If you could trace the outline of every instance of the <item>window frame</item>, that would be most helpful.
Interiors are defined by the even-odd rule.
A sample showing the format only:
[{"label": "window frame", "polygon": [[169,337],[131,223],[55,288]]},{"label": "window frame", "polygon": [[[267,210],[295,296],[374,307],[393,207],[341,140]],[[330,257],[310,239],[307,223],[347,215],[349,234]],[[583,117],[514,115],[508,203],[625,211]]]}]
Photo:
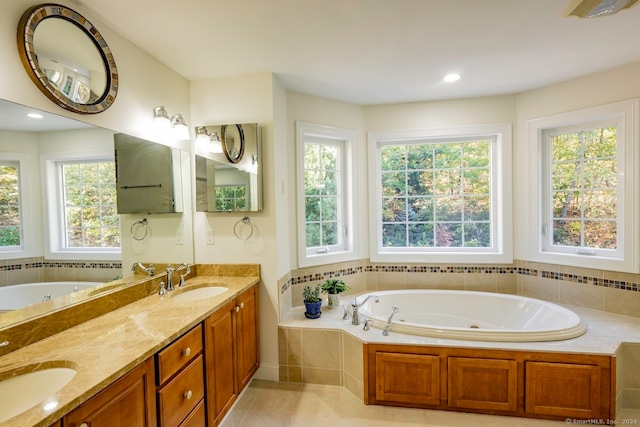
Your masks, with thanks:
[{"label": "window frame", "polygon": [[[354,185],[355,167],[354,160],[356,156],[358,133],[354,130],[311,123],[296,121],[296,136],[297,204],[298,224],[297,229],[298,239],[298,261],[299,267],[305,267],[321,265],[358,259],[359,257],[356,237],[358,233],[357,226],[354,220],[357,214],[357,196],[353,191]],[[336,145],[342,145],[340,156],[342,160],[340,205],[342,212],[341,217],[343,232],[341,245],[332,246],[333,250],[322,252],[308,250],[306,246],[306,220],[304,177],[304,148],[307,138],[318,141],[336,142]]]},{"label": "window frame", "polygon": [[29,165],[27,153],[0,152],[0,161],[13,162],[18,162],[19,207],[20,211],[20,226],[21,242],[20,246],[4,247],[0,247],[0,259],[6,259],[25,258],[33,256],[33,248],[34,246],[32,233],[31,204],[30,196],[32,192],[29,186],[28,169]]},{"label": "window frame", "polygon": [[[638,205],[640,198],[634,194],[639,189],[638,182],[639,151],[636,147],[638,140],[638,128],[640,99],[633,99],[536,119],[529,121],[529,132],[531,167],[531,225],[529,250],[531,260],[571,266],[637,273],[640,272],[638,233],[640,221],[637,217],[640,212]],[[544,226],[550,222],[551,192],[550,167],[546,137],[551,131],[560,130],[568,132],[595,128],[613,124],[617,125],[618,195],[617,242],[619,247],[615,250],[607,249],[594,250],[577,248],[571,252],[561,247],[554,248],[551,239],[552,234],[549,226]]]},{"label": "window frame", "polygon": [[[372,262],[467,263],[513,263],[512,220],[512,124],[489,124],[484,125],[408,130],[373,131],[368,133],[369,169],[369,183],[376,186],[369,189],[370,258]],[[386,145],[410,144],[423,141],[442,142],[481,139],[493,139],[491,152],[490,185],[492,245],[488,248],[460,247],[419,247],[385,248],[382,244],[382,190],[379,184],[381,180],[380,147]]]},{"label": "window frame", "polygon": [[[114,261],[122,260],[122,248],[67,248],[63,245],[65,241],[64,232],[64,213],[62,179],[60,168],[61,163],[100,161],[115,161],[115,152],[105,151],[98,152],[70,153],[51,153],[42,155],[41,159],[43,174],[42,188],[47,189],[43,194],[44,207],[48,205],[49,209],[44,209],[45,223],[45,234],[47,238],[45,244],[45,256],[49,259],[74,259]],[[122,227],[121,229],[121,244],[122,242]]]}]

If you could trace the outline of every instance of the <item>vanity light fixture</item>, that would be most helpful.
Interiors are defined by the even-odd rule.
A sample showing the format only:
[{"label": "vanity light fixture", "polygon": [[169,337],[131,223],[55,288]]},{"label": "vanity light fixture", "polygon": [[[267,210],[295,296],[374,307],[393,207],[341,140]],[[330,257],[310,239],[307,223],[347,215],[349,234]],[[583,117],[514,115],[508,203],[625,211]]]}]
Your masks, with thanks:
[{"label": "vanity light fixture", "polygon": [[159,106],[154,108],[154,112],[153,119],[154,125],[156,128],[165,130],[170,128],[171,121],[166,110],[164,106]]},{"label": "vanity light fixture", "polygon": [[582,18],[591,18],[612,15],[624,9],[629,8],[638,3],[639,0],[573,0],[562,15],[566,17],[573,15]]},{"label": "vanity light fixture", "polygon": [[196,144],[204,144],[207,151],[217,154],[223,153],[223,151],[219,137],[217,132],[209,133],[205,126],[200,126],[195,128],[196,134]]},{"label": "vanity light fixture", "polygon": [[180,140],[190,140],[189,129],[182,115],[180,114],[176,114],[171,117],[171,123],[173,127],[173,132],[175,137]]}]

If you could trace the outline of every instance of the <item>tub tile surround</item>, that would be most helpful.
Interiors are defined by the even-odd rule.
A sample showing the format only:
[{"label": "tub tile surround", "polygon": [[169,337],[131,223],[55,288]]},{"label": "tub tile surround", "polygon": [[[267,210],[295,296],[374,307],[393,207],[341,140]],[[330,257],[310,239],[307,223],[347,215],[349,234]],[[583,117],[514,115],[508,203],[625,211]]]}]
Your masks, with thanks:
[{"label": "tub tile surround", "polygon": [[46,260],[42,257],[5,260],[0,261],[0,287],[15,284],[56,281],[91,281],[106,282],[122,276],[122,263],[118,261],[87,261],[75,260],[71,261],[51,260]]},{"label": "tub tile surround", "polygon": [[[304,372],[319,368],[305,357],[303,347],[310,339],[309,329],[329,330],[341,339],[343,360],[329,365],[329,360],[323,361],[325,369],[341,369],[340,384],[359,398],[363,397],[362,367],[358,372],[352,365],[354,360],[362,361],[362,346],[364,342],[384,342],[433,345],[466,346],[508,349],[590,353],[617,355],[616,388],[617,409],[640,408],[640,374],[637,368],[640,358],[640,274],[632,274],[531,262],[519,260],[510,265],[386,265],[370,263],[368,259],[350,262],[292,271],[280,279],[280,379],[284,381],[309,382],[312,377]],[[342,297],[342,305],[348,305],[354,297],[366,292],[391,289],[443,289],[483,291],[522,295],[556,303],[572,309],[587,322],[589,330],[584,336],[569,340],[543,343],[485,343],[411,336],[393,333],[386,338],[374,330],[366,332],[342,319],[342,310],[329,310],[324,304],[322,318],[312,321],[303,317],[302,290],[306,285],[314,286],[331,277],[340,277],[353,289]],[[336,377],[324,376],[316,383],[334,385]]]},{"label": "tub tile surround", "polygon": [[[163,275],[147,278],[140,283],[90,301],[104,303],[110,299],[115,299],[115,293],[141,292],[135,288],[146,286],[147,293],[118,307],[114,307],[103,314],[77,323],[74,318],[63,330],[0,357],[0,374],[27,365],[45,366],[52,361],[62,361],[77,370],[76,376],[56,394],[60,405],[49,412],[38,406],[0,424],[1,427],[20,425],[49,425],[109,384],[202,321],[220,307],[232,300],[239,293],[260,282],[259,265],[231,267],[223,266],[197,266],[192,267],[192,274],[187,281],[187,286],[196,285],[204,280],[223,284],[230,289],[225,294],[197,301],[177,302],[171,298],[171,294],[164,296],[157,295],[158,285]],[[236,275],[199,277],[211,271],[237,274]],[[48,322],[64,324],[67,319],[50,318]],[[6,331],[0,328],[0,339],[4,341]],[[72,309],[68,308],[67,318],[73,319]],[[85,306],[86,311],[92,310]]]}]

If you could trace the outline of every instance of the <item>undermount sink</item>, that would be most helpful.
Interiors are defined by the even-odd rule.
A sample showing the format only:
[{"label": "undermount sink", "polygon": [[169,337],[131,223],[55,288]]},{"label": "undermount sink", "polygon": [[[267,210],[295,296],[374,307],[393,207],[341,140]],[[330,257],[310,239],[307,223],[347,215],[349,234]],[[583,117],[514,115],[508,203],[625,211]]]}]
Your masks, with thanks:
[{"label": "undermount sink", "polygon": [[214,297],[222,294],[226,292],[230,288],[223,286],[216,285],[210,284],[212,285],[203,285],[195,286],[184,289],[176,290],[172,297],[173,300],[184,302],[185,301],[195,301],[208,298]]},{"label": "undermount sink", "polygon": [[[17,415],[37,405],[46,401],[73,379],[77,371],[68,367],[61,366],[38,369],[35,365],[33,369],[26,367],[8,372],[0,373],[0,396],[4,396],[0,400],[0,423]],[[58,402],[45,402],[55,408]]]}]

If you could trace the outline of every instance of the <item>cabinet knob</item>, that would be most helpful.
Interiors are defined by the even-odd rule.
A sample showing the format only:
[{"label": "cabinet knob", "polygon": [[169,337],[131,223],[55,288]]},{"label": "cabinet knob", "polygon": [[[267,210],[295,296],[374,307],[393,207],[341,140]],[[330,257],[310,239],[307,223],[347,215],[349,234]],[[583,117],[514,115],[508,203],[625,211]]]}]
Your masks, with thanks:
[{"label": "cabinet knob", "polygon": [[193,394],[191,390],[186,391],[183,395],[186,400],[190,400],[191,399]]},{"label": "cabinet knob", "polygon": [[191,351],[190,347],[188,347],[184,349],[182,353],[183,353],[183,355],[188,357],[189,355],[190,357]]},{"label": "cabinet knob", "polygon": [[83,423],[78,426],[79,427],[88,427],[88,424],[87,423]]},{"label": "cabinet knob", "polygon": [[235,309],[235,311],[236,313],[240,311],[240,306],[236,306]]},{"label": "cabinet knob", "polygon": [[241,302],[240,305],[240,309],[243,309],[244,307],[244,302]]}]

